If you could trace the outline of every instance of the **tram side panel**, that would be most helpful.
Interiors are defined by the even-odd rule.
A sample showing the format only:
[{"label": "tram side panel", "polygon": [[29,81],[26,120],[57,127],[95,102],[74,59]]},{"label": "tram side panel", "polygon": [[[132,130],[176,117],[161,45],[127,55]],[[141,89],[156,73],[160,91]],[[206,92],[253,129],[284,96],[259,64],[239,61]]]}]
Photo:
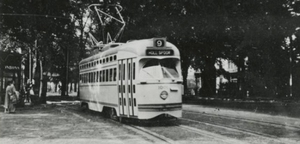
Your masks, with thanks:
[{"label": "tram side panel", "polygon": [[118,98],[116,97],[117,93],[118,95],[116,82],[101,82],[96,83],[82,84],[80,86],[80,98],[82,101],[83,102],[88,104],[89,109],[96,111],[102,112],[103,108],[104,107],[108,107],[117,109],[118,107]]}]

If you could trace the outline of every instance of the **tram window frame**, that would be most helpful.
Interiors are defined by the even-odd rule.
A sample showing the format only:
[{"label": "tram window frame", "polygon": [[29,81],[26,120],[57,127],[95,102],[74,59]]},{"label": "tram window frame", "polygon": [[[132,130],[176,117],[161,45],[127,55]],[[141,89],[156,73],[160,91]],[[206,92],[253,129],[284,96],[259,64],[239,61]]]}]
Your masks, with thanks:
[{"label": "tram window frame", "polygon": [[105,58],[103,59],[103,63],[106,63]]},{"label": "tram window frame", "polygon": [[106,61],[109,62],[109,58],[107,57],[106,56]]},{"label": "tram window frame", "polygon": [[102,64],[102,60],[101,59],[99,60],[100,64]]},{"label": "tram window frame", "polygon": [[110,57],[110,61],[113,61],[113,57],[111,55]]},{"label": "tram window frame", "polygon": [[117,60],[117,56],[115,54],[113,59],[116,60]]}]

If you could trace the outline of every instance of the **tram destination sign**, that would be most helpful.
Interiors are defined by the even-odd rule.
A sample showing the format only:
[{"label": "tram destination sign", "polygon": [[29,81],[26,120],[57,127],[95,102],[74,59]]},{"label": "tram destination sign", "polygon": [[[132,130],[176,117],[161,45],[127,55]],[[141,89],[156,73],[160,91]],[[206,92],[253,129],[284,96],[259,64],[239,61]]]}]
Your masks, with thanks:
[{"label": "tram destination sign", "polygon": [[174,55],[174,51],[170,49],[163,50],[153,49],[150,49],[146,50],[146,55],[149,56],[170,56]]}]

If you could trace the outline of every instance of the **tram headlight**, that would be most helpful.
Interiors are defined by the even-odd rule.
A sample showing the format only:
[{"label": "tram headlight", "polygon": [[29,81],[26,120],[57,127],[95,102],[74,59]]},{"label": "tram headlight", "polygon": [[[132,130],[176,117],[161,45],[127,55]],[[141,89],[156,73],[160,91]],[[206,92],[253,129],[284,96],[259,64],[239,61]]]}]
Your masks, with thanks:
[{"label": "tram headlight", "polygon": [[168,92],[166,91],[162,91],[160,95],[161,99],[165,100],[168,96]]}]

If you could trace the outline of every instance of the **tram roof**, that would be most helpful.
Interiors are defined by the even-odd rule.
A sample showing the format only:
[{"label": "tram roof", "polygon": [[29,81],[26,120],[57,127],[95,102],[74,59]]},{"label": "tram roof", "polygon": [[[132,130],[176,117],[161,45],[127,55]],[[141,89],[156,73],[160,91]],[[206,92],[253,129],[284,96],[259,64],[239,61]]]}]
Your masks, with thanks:
[{"label": "tram roof", "polygon": [[[103,57],[116,54],[119,52],[126,52],[135,54],[137,56],[146,56],[146,52],[145,54],[146,49],[153,48],[153,39],[144,39],[140,40],[135,40],[125,43],[118,43],[119,45],[120,46],[110,47],[112,44],[109,44],[103,47],[102,51],[94,55],[84,59],[79,63],[83,63],[95,60],[100,58]],[[174,55],[172,56],[180,56],[179,51],[176,46],[171,43],[166,41],[166,49],[171,49],[174,51]]]}]

